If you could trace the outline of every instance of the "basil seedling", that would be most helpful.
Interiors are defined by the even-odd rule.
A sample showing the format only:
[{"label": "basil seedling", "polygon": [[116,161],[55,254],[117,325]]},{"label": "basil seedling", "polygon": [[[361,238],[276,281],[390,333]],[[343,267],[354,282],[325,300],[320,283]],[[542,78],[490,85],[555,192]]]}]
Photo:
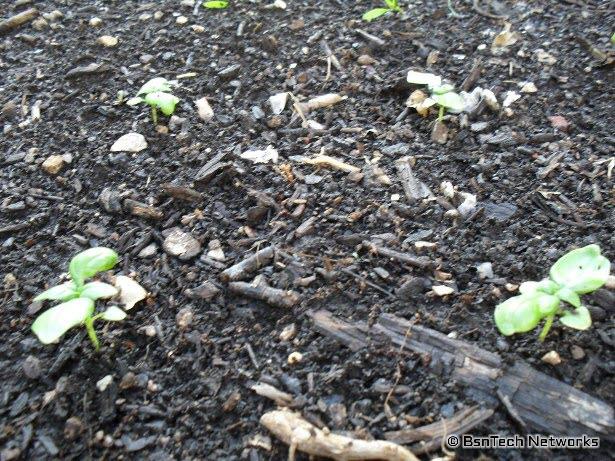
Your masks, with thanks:
[{"label": "basil seedling", "polygon": [[418,112],[426,112],[429,107],[437,104],[439,107],[439,115],[438,120],[442,121],[445,111],[459,113],[463,111],[465,106],[465,101],[459,94],[454,91],[454,86],[443,82],[441,77],[433,74],[413,71],[409,71],[407,77],[407,82],[420,85],[426,85],[431,94],[425,100],[424,94],[421,100],[416,102],[412,107],[416,108]]},{"label": "basil seedling", "polygon": [[386,7],[377,8],[370,10],[363,14],[362,19],[369,22],[379,17],[380,17],[389,12],[401,12],[401,8],[398,4],[398,0],[384,0]]},{"label": "basil seedling", "polygon": [[117,252],[103,247],[96,247],[81,252],[70,261],[69,268],[70,281],[50,288],[34,298],[35,301],[52,300],[63,301],[62,303],[47,310],[37,317],[32,326],[32,330],[42,343],[48,344],[58,340],[68,330],[79,325],[85,325],[89,338],[97,351],[99,347],[99,342],[94,329],[94,322],[99,319],[110,321],[122,321],[126,316],[126,312],[115,306],[109,306],[105,312],[94,315],[96,299],[110,298],[118,294],[118,290],[114,286],[96,281],[85,283],[85,281],[100,272],[111,269],[116,265],[118,258]]},{"label": "basil seedling", "polygon": [[202,3],[202,6],[208,9],[224,9],[228,7],[229,2],[225,0],[219,0],[217,1],[206,1]]},{"label": "basil seedling", "polygon": [[522,283],[519,288],[521,294],[505,301],[497,306],[494,313],[495,322],[498,329],[502,334],[507,336],[517,333],[524,333],[532,330],[544,319],[545,323],[538,339],[544,341],[557,315],[562,324],[574,329],[585,330],[591,326],[591,318],[589,310],[581,304],[580,295],[593,292],[605,284],[610,272],[610,261],[600,254],[600,248],[595,244],[571,251],[559,259],[550,269],[550,277],[539,282],[530,281]]},{"label": "basil seedling", "polygon": [[176,83],[161,77],[157,77],[146,82],[141,88],[136,96],[127,101],[127,104],[132,106],[144,102],[151,106],[151,116],[155,126],[158,120],[158,110],[168,117],[174,113],[176,105],[181,100],[169,92]]}]

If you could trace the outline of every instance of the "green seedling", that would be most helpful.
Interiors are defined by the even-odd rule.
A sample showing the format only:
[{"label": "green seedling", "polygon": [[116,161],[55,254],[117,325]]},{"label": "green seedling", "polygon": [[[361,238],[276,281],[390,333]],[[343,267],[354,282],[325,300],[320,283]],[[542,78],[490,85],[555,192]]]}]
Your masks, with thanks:
[{"label": "green seedling", "polygon": [[454,91],[454,86],[443,82],[441,77],[433,74],[412,71],[408,71],[407,82],[419,85],[426,85],[430,93],[430,96],[416,105],[417,111],[421,112],[422,110],[426,111],[430,107],[434,105],[439,105],[439,115],[438,120],[441,122],[446,111],[457,113],[462,112],[465,106],[464,100],[459,94]]},{"label": "green seedling", "polygon": [[387,13],[392,12],[401,12],[401,8],[398,4],[398,0],[384,0],[386,7],[377,8],[370,10],[363,14],[362,19],[369,22],[382,16]]},{"label": "green seedling", "polygon": [[181,100],[169,92],[176,83],[161,77],[157,77],[145,83],[138,92],[136,96],[127,101],[127,105],[134,105],[142,103],[147,103],[151,108],[151,116],[155,126],[158,120],[158,110],[168,117],[174,113],[176,105]]},{"label": "green seedling", "polygon": [[610,39],[611,43],[614,44],[615,44],[615,34],[614,32]]},{"label": "green seedling", "polygon": [[32,330],[43,344],[49,344],[56,341],[71,328],[80,325],[84,325],[90,339],[96,350],[100,347],[94,328],[94,322],[99,319],[110,321],[122,321],[126,316],[126,312],[115,306],[110,306],[104,312],[94,315],[96,300],[110,298],[118,294],[118,290],[114,286],[96,281],[85,283],[85,281],[100,272],[108,270],[114,267],[118,259],[117,253],[110,249],[102,247],[96,247],[81,252],[72,259],[69,265],[70,281],[50,288],[34,298],[35,301],[54,300],[63,302],[47,310],[37,317],[32,326]]},{"label": "green seedling", "polygon": [[202,3],[203,7],[210,9],[224,9],[228,7],[229,3],[228,1],[220,0],[218,1],[206,1]]},{"label": "green seedling", "polygon": [[591,325],[591,318],[589,310],[581,304],[580,295],[591,293],[605,284],[610,272],[610,261],[601,255],[599,246],[594,244],[570,252],[560,258],[551,268],[548,278],[538,282],[531,281],[522,283],[519,288],[521,294],[505,301],[497,306],[494,313],[495,322],[498,329],[502,334],[507,336],[517,333],[524,333],[532,330],[544,319],[545,323],[538,339],[543,342],[557,316],[564,326],[579,330],[587,330]]}]

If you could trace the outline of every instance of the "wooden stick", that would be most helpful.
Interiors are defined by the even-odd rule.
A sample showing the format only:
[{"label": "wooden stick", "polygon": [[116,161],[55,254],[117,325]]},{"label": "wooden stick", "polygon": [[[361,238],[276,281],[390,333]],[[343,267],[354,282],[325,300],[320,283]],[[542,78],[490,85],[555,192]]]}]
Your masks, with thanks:
[{"label": "wooden stick", "polygon": [[470,388],[473,395],[477,395],[489,405],[495,405],[505,396],[518,417],[531,430],[554,435],[575,436],[582,434],[599,437],[604,441],[615,441],[615,412],[609,404],[556,379],[537,371],[521,360],[509,366],[497,354],[480,348],[474,344],[450,338],[440,332],[414,324],[402,318],[389,314],[382,314],[377,323],[372,326],[359,322],[351,324],[337,319],[327,311],[309,312],[317,331],[338,341],[355,351],[368,347],[373,338],[380,344],[383,338],[398,346],[402,345],[406,354],[427,354],[430,358],[429,365],[441,379],[455,381]]},{"label": "wooden stick", "polygon": [[269,263],[273,258],[275,251],[275,246],[270,246],[256,252],[256,253],[223,271],[219,276],[222,281],[227,282],[231,282],[241,280],[247,277],[252,273],[261,267]]},{"label": "wooden stick", "polygon": [[229,285],[229,290],[234,293],[242,295],[246,297],[259,300],[276,307],[287,308],[289,309],[296,305],[300,301],[300,297],[297,292],[290,290],[283,290],[270,287],[263,284],[256,285],[251,283],[241,282],[231,282]]},{"label": "wooden stick", "polygon": [[363,247],[379,255],[394,259],[400,262],[424,269],[432,269],[436,267],[436,263],[427,259],[414,256],[406,253],[402,253],[373,243],[368,241],[363,241]]},{"label": "wooden stick", "polygon": [[418,461],[418,458],[405,448],[392,442],[375,440],[371,441],[361,440],[335,434],[318,428],[304,419],[300,415],[289,410],[276,410],[264,414],[259,422],[286,444],[290,445],[289,454],[289,460],[294,459],[294,452],[298,450],[313,455],[340,461],[365,460],[405,461]]},{"label": "wooden stick", "polygon": [[36,8],[30,8],[7,19],[1,22],[0,23],[0,36],[20,26],[25,23],[30,21],[40,14]]}]

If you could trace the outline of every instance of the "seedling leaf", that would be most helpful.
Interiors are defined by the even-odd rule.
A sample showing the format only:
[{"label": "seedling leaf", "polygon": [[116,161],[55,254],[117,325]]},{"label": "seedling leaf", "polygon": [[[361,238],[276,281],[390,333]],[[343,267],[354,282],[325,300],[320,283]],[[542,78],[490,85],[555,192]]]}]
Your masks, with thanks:
[{"label": "seedling leaf", "polygon": [[130,98],[130,99],[126,101],[126,104],[130,106],[138,105],[139,104],[145,101],[144,100],[144,99],[138,96],[136,97]]},{"label": "seedling leaf", "polygon": [[79,296],[76,290],[76,288],[73,282],[67,282],[60,285],[55,286],[45,291],[34,298],[34,301],[50,300],[54,300],[67,301],[75,298]]},{"label": "seedling leaf", "polygon": [[43,344],[49,344],[57,340],[67,331],[73,327],[83,323],[85,319],[92,315],[94,308],[94,301],[88,298],[77,298],[58,305],[49,309],[41,314],[32,325],[32,330]]},{"label": "seedling leaf", "polygon": [[560,299],[556,296],[551,295],[547,294],[539,293],[536,296],[536,303],[538,310],[542,317],[552,315],[556,313],[559,307],[560,303]]},{"label": "seedling leaf", "polygon": [[581,305],[582,306],[578,307],[573,311],[567,311],[560,317],[560,321],[565,325],[571,328],[579,330],[585,330],[589,328],[592,324],[591,320],[591,316],[589,311],[586,307]]},{"label": "seedling leaf", "polygon": [[561,287],[554,282],[548,279],[545,279],[539,282],[532,281],[524,282],[519,286],[520,293],[525,294],[533,294],[537,292],[541,292],[549,294],[553,294]]},{"label": "seedling leaf", "polygon": [[362,19],[369,22],[382,16],[388,12],[391,11],[389,8],[376,8],[371,10],[370,10],[363,14]]},{"label": "seedling leaf", "polygon": [[228,1],[220,0],[218,1],[207,1],[202,4],[204,8],[213,9],[224,9],[228,7]]},{"label": "seedling leaf", "polygon": [[464,110],[465,104],[463,98],[458,94],[454,92],[449,92],[442,94],[434,94],[431,96],[439,105],[444,107],[450,110],[456,112],[460,112]]},{"label": "seedling leaf", "polygon": [[396,11],[400,11],[401,8],[400,8],[398,4],[398,0],[384,0],[390,10]]},{"label": "seedling leaf", "polygon": [[537,297],[521,295],[510,298],[497,306],[494,313],[495,321],[497,327],[502,334],[508,336],[517,333],[521,333],[529,331],[535,328],[541,320],[537,302]]},{"label": "seedling leaf", "polygon": [[121,321],[125,319],[127,315],[123,310],[116,306],[109,306],[101,316],[102,319],[109,321]]},{"label": "seedling leaf", "polygon": [[574,291],[578,294],[584,294],[594,291],[605,284],[610,272],[610,264],[609,260],[600,254],[600,249],[598,245],[593,244],[585,247],[573,250],[560,258],[552,267],[550,271],[551,279],[557,283]]},{"label": "seedling leaf", "polygon": [[118,294],[118,290],[114,286],[101,282],[95,282],[97,281],[85,284],[81,293],[81,297],[85,297],[93,300],[94,301],[98,299],[105,298],[110,298]]},{"label": "seedling leaf", "polygon": [[144,99],[148,104],[157,108],[160,109],[163,114],[168,116],[172,114],[175,110],[176,105],[180,99],[169,93],[161,92],[154,92],[146,95]]},{"label": "seedling leaf", "polygon": [[89,278],[102,271],[108,270],[115,266],[119,257],[116,252],[110,249],[103,247],[96,247],[84,251],[75,256],[71,261],[69,267],[69,272],[73,281],[77,287],[81,287],[85,279]]},{"label": "seedling leaf", "polygon": [[145,95],[156,92],[167,92],[171,90],[172,83],[166,79],[162,77],[157,77],[150,80],[143,85],[137,94],[137,96],[141,95]]},{"label": "seedling leaf", "polygon": [[577,308],[581,306],[581,301],[579,295],[574,291],[566,287],[563,287],[555,293],[555,296]]}]

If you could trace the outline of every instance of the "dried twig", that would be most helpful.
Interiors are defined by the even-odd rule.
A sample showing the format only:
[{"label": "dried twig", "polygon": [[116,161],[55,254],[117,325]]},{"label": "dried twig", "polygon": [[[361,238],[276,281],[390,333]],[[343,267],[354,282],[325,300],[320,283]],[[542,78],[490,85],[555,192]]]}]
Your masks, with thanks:
[{"label": "dried twig", "polygon": [[0,23],[0,35],[4,34],[10,31],[35,18],[39,13],[36,8],[30,8],[7,19],[1,22]]},{"label": "dried twig", "polygon": [[270,246],[256,252],[256,253],[223,271],[219,276],[222,281],[227,282],[231,282],[241,280],[247,277],[247,276],[261,267],[269,263],[273,257],[275,252],[275,246]]},{"label": "dried twig", "polygon": [[334,434],[320,429],[305,420],[298,414],[288,410],[279,410],[266,413],[261,417],[260,422],[264,426],[282,441],[290,446],[288,460],[293,461],[297,450],[313,455],[332,459],[338,461],[364,460],[375,459],[390,461],[419,461],[412,453],[403,447],[394,443],[385,441],[367,441]]},{"label": "dried twig", "polygon": [[287,308],[291,308],[300,302],[300,297],[297,292],[290,290],[283,290],[267,286],[263,284],[255,284],[243,282],[231,282],[229,285],[229,290],[234,293],[250,298],[259,300],[276,307]]}]

